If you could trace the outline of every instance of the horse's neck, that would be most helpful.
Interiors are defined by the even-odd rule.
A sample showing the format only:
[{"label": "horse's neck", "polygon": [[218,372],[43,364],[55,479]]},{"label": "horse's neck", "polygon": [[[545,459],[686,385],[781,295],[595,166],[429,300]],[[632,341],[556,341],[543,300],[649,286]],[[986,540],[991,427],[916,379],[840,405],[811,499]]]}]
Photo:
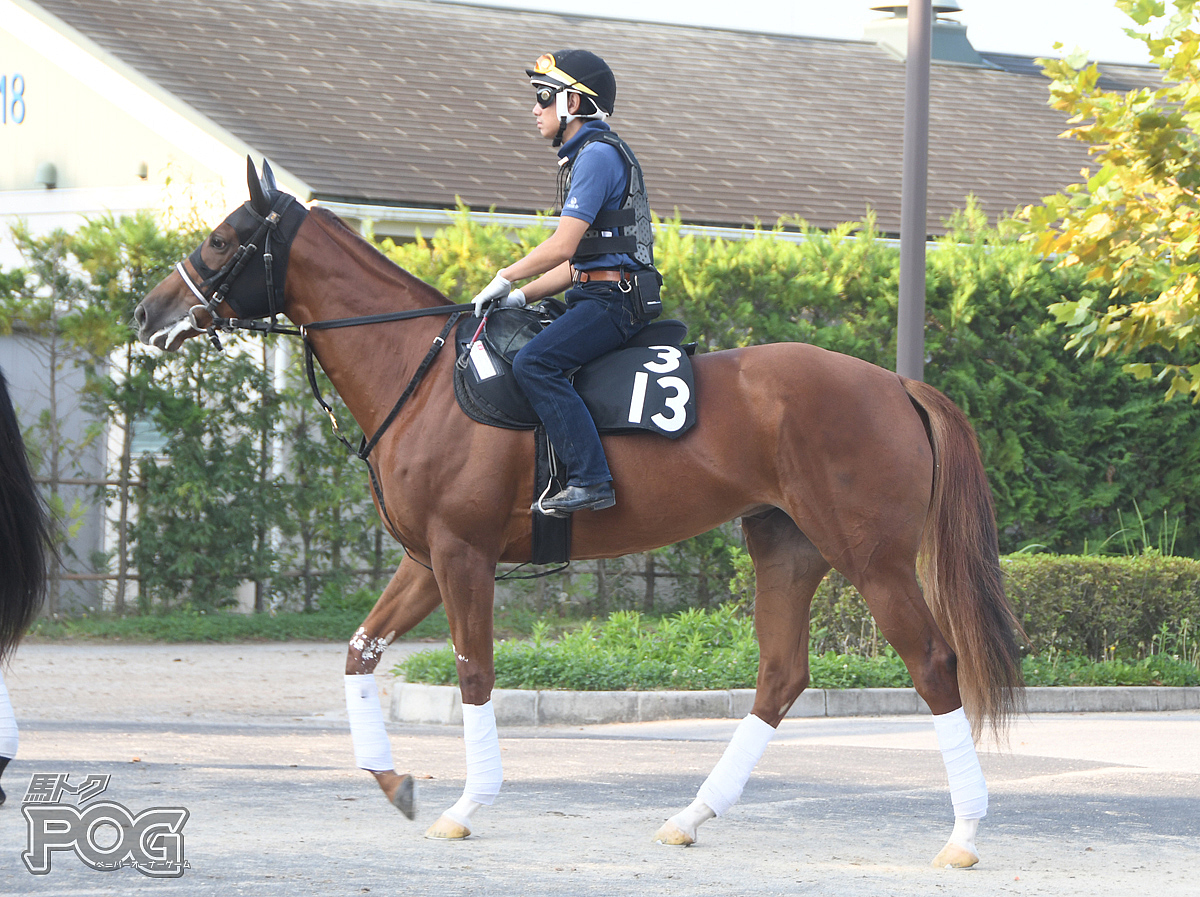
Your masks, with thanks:
[{"label": "horse's neck", "polygon": [[[333,230],[325,221],[315,221],[316,228],[302,228],[291,250],[287,282],[287,314],[300,327],[320,321],[380,314],[445,304],[445,297],[385,259],[378,251],[352,233]],[[438,316],[309,332],[309,338],[323,369],[361,428],[369,436],[376,431],[431,346],[446,319]]]}]

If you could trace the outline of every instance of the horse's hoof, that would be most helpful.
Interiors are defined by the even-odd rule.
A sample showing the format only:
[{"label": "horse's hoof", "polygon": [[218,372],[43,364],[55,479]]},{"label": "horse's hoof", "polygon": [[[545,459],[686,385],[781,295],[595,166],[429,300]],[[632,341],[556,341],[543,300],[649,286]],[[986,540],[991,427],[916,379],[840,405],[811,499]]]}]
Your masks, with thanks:
[{"label": "horse's hoof", "polygon": [[433,840],[442,840],[446,841],[463,840],[470,836],[471,832],[468,828],[460,823],[442,815],[434,824],[429,827],[425,833],[424,837]]},{"label": "horse's hoof", "polygon": [[407,819],[413,820],[415,816],[414,797],[414,780],[412,776],[407,774],[402,776],[389,800]]},{"label": "horse's hoof", "polygon": [[398,775],[393,771],[374,771],[373,774],[388,800],[411,821],[415,816],[414,783],[413,777],[407,774],[402,776]]},{"label": "horse's hoof", "polygon": [[683,831],[672,822],[668,820],[655,834],[651,840],[655,843],[671,846],[691,846],[696,839]]},{"label": "horse's hoof", "polygon": [[979,858],[976,854],[964,847],[951,843],[947,843],[932,862],[932,866],[939,868],[969,868],[979,863]]}]

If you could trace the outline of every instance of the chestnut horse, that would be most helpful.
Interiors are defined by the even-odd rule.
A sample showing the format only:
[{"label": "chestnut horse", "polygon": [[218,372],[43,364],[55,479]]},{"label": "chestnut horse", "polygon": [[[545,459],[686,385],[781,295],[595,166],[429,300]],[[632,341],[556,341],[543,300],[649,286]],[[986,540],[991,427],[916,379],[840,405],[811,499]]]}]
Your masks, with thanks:
[{"label": "chestnut horse", "polygon": [[[753,708],[691,806],[667,820],[654,839],[669,844],[692,844],[699,824],[731,807],[778,724],[809,682],[809,614],[814,590],[831,567],[843,573],[864,597],[883,635],[905,661],[918,693],[930,707],[947,768],[956,824],[935,864],[965,866],[978,861],[973,839],[988,798],[973,744],[985,721],[1001,729],[1023,697],[1016,622],[1003,592],[991,495],[973,432],[964,415],[941,392],[862,361],[803,344],[770,344],[696,356],[697,425],[675,442],[648,433],[604,438],[618,500],[614,508],[574,515],[573,558],[611,558],[672,544],[740,517],[757,577],[754,611],[761,658]],[[373,772],[389,799],[412,818],[412,779],[395,772],[372,674],[385,647],[443,603],[452,634],[464,713],[467,777],[464,796],[428,829],[428,838],[468,837],[473,813],[496,797],[503,777],[492,706],[494,577],[497,564],[530,561],[534,442],[531,432],[488,427],[468,419],[453,397],[454,352],[441,349],[450,315],[464,310],[395,265],[327,210],[303,207],[248,163],[251,199],[220,224],[195,252],[146,296],[135,313],[141,341],[173,352],[186,338],[236,327],[277,329],[261,320],[280,312],[297,326],[364,434],[377,510],[408,554],[350,644],[346,669],[348,707],[358,766]]]}]

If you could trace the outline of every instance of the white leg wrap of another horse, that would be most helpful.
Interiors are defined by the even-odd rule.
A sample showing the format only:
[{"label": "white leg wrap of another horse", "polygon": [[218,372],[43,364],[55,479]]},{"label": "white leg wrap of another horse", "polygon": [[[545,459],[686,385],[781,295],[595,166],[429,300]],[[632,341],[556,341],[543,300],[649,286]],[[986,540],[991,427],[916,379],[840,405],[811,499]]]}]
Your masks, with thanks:
[{"label": "white leg wrap of another horse", "polygon": [[3,678],[0,672],[0,757],[11,758],[15,757],[18,749],[19,737],[18,729],[13,710]]},{"label": "white leg wrap of another horse", "polygon": [[463,704],[464,741],[466,754],[467,776],[463,797],[480,805],[491,805],[500,791],[503,779],[503,771],[493,704],[490,700],[482,705]]},{"label": "white leg wrap of another horse", "polygon": [[697,793],[697,799],[706,805],[718,816],[723,815],[737,802],[750,775],[777,730],[751,713],[741,721],[723,755]]},{"label": "white leg wrap of another horse", "polygon": [[390,742],[385,727],[376,680],[372,674],[346,674],[345,687],[348,714],[356,765],[360,768],[370,771],[392,771],[394,767]]},{"label": "white leg wrap of another horse", "polygon": [[978,820],[986,816],[988,805],[988,794],[986,784],[977,755],[969,723],[963,709],[959,708],[949,713],[934,716],[933,720],[939,746],[947,770],[950,792],[956,820]]}]

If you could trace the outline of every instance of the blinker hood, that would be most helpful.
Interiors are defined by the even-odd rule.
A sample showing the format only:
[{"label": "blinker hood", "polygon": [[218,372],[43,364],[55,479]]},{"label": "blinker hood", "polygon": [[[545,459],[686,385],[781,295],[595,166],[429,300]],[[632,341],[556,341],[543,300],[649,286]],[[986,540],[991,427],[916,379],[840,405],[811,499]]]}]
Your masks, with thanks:
[{"label": "blinker hood", "polygon": [[259,178],[252,161],[248,158],[248,176],[251,198],[225,220],[237,234],[238,243],[245,251],[240,251],[220,270],[211,269],[202,259],[203,242],[188,258],[202,282],[202,289],[216,288],[212,299],[227,302],[236,318],[252,319],[272,316],[283,312],[285,282],[291,244],[308,211],[292,196],[278,189],[269,166],[264,161],[263,180]]}]

